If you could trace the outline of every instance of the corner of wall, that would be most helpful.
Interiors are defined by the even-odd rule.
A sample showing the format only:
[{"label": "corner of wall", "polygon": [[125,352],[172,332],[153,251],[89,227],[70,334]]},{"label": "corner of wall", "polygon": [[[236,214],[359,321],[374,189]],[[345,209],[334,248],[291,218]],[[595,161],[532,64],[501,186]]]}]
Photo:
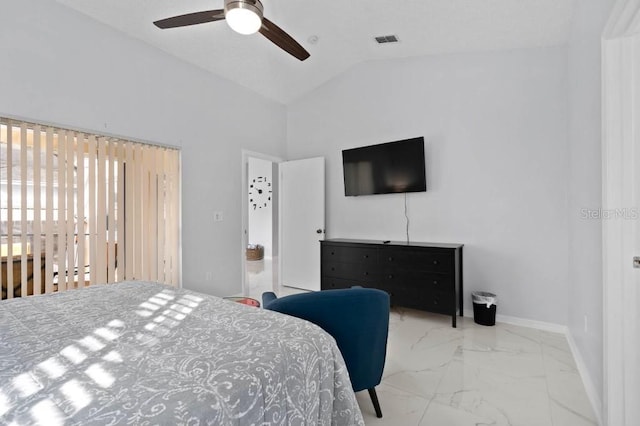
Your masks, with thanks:
[{"label": "corner of wall", "polygon": [[586,393],[599,425],[603,425],[603,416],[601,392],[599,392],[598,387],[593,379],[576,342],[574,339],[570,329],[568,329],[566,333],[567,340],[576,364],[579,373],[583,383]]}]

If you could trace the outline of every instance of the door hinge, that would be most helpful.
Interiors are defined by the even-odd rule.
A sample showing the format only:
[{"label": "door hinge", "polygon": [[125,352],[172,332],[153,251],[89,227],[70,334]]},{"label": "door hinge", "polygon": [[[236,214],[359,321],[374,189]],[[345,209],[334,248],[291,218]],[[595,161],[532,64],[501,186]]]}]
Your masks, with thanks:
[{"label": "door hinge", "polygon": [[640,268],[640,256],[637,256],[633,257],[633,267],[636,268]]}]

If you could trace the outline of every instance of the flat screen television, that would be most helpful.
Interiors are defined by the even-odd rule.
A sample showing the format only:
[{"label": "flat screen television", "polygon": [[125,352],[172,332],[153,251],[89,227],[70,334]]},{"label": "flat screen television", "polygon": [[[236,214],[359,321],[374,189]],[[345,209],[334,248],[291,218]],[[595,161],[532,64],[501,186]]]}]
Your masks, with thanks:
[{"label": "flat screen television", "polygon": [[393,193],[422,192],[426,191],[425,158],[423,137],[409,139],[357,148],[342,150],[345,196],[352,196]]}]

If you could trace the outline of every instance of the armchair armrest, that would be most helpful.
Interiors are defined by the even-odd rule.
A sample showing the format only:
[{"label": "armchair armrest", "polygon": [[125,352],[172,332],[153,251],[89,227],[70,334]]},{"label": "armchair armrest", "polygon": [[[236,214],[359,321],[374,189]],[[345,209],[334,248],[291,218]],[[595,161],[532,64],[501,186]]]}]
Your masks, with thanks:
[{"label": "armchair armrest", "polygon": [[267,308],[268,305],[275,300],[277,300],[277,297],[274,292],[264,292],[262,295],[262,304],[263,308]]}]

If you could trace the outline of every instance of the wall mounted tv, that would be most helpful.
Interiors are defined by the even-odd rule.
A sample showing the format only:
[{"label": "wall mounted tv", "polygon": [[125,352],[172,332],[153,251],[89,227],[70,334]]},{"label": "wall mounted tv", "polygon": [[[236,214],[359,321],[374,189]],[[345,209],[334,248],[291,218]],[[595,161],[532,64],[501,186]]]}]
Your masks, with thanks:
[{"label": "wall mounted tv", "polygon": [[423,137],[409,139],[357,148],[342,150],[345,196],[352,196],[393,193],[422,192],[426,191],[425,158]]}]

